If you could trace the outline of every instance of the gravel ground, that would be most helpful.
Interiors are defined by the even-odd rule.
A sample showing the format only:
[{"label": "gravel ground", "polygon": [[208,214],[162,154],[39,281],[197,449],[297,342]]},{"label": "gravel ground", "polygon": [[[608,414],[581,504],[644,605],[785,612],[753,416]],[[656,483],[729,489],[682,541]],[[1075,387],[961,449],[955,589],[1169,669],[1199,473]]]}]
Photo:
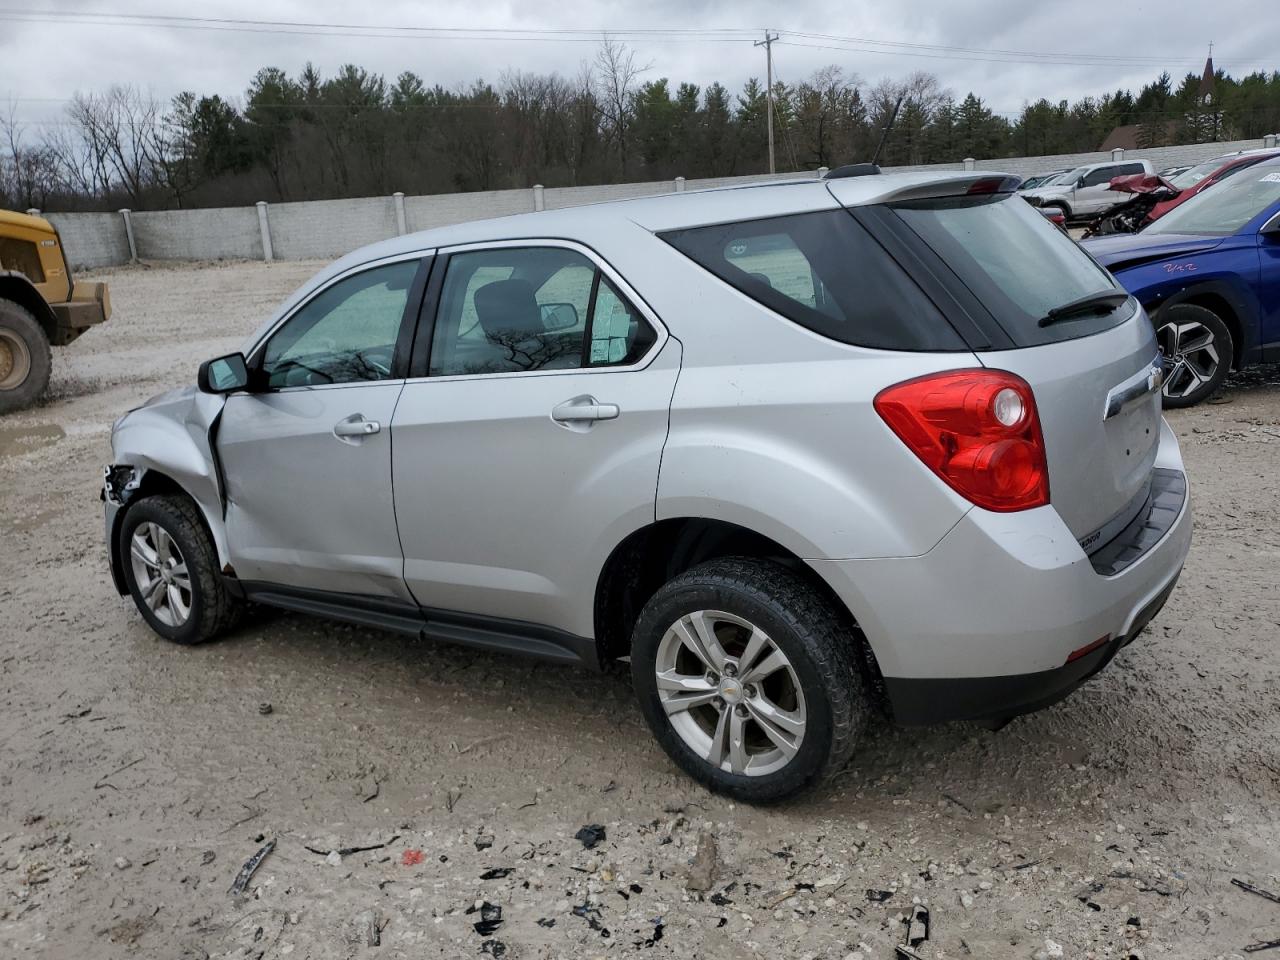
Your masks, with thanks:
[{"label": "gravel ground", "polygon": [[[625,679],[491,656],[293,615],[262,614],[228,640],[189,650],[160,642],[111,586],[104,562],[98,488],[112,419],[152,394],[193,379],[198,361],[235,345],[316,263],[136,267],[107,273],[116,312],[110,323],[55,354],[53,391],[42,407],[0,421],[0,957],[12,957],[705,957],[892,958],[915,904],[928,906],[931,922],[921,958],[1243,957],[1246,943],[1280,938],[1280,906],[1231,885],[1233,876],[1280,892],[1280,497],[1280,372],[1237,376],[1217,403],[1170,415],[1188,461],[1197,513],[1196,539],[1178,592],[1145,636],[1070,700],[994,733],[969,725],[898,731],[881,722],[832,789],[777,809],[746,809],[705,793],[679,775],[648,736]],[[240,898],[229,892],[242,864],[271,839],[276,843]],[[574,834],[594,823],[604,835],[591,850]]]}]

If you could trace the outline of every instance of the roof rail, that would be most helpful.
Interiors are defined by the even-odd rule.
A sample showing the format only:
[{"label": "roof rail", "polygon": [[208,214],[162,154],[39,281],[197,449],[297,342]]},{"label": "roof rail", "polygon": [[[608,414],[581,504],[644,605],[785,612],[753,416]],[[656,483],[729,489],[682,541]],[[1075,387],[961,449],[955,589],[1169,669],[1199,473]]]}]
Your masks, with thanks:
[{"label": "roof rail", "polygon": [[858,163],[838,167],[829,171],[823,179],[838,179],[881,174],[881,168],[874,163]]}]

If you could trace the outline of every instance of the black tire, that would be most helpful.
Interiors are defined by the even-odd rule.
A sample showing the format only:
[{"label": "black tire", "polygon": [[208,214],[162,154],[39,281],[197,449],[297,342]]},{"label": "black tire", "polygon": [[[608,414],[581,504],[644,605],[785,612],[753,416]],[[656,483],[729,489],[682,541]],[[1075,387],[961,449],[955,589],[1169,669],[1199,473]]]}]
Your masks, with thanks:
[{"label": "black tire", "polygon": [[[1229,374],[1234,354],[1234,343],[1230,331],[1218,314],[1198,304],[1180,303],[1161,309],[1155,321],[1157,339],[1166,361],[1173,366],[1167,370],[1161,399],[1165,408],[1182,408],[1195,405],[1210,397],[1221,387]],[[1207,346],[1191,351],[1185,349],[1204,342],[1208,336]]]},{"label": "black tire", "polygon": [[21,410],[31,405],[46,390],[51,372],[51,348],[46,332],[28,309],[12,301],[0,299],[0,414]]},{"label": "black tire", "polygon": [[[117,548],[128,588],[140,613],[152,629],[163,638],[184,645],[201,643],[227,632],[237,624],[243,612],[243,604],[228,592],[221,578],[215,549],[193,502],[182,495],[156,495],[130,503],[121,524]],[[184,621],[177,625],[165,622],[150,607],[139,585],[131,553],[134,534],[145,523],[155,524],[172,538],[189,573],[189,612]]]},{"label": "black tire", "polygon": [[[841,769],[848,760],[871,714],[870,700],[856,665],[858,640],[849,632],[848,618],[801,576],[778,564],[754,559],[728,558],[705,563],[669,581],[646,604],[635,627],[631,655],[633,682],[642,711],[657,741],[680,768],[708,789],[748,803],[773,803],[814,788]],[[660,645],[668,630],[685,616],[703,610],[721,611],[746,620],[763,630],[775,646],[790,662],[805,702],[805,731],[793,756],[778,769],[759,775],[737,774],[717,766],[694,751],[670,722],[659,693],[656,672]]]}]

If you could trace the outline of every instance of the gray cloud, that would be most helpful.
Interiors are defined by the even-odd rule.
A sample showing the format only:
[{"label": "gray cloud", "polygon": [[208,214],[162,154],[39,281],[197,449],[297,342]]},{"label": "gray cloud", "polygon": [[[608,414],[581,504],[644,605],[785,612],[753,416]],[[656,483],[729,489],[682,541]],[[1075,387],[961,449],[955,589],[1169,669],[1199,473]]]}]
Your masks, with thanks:
[{"label": "gray cloud", "polygon": [[[780,78],[793,82],[832,62],[870,82],[919,70],[932,72],[959,97],[972,90],[998,112],[1015,113],[1025,101],[1071,99],[1126,87],[1135,90],[1165,68],[1178,80],[1187,71],[1200,71],[1209,39],[1215,41],[1215,63],[1235,74],[1280,67],[1275,47],[1275,0],[1217,0],[1210,9],[1204,3],[1096,0],[1036,4],[1020,0],[897,0],[890,4],[834,4],[803,0],[782,3],[745,0],[731,4],[678,0],[655,0],[643,6],[611,0],[528,0],[518,3],[482,3],[475,0],[435,0],[429,5],[398,0],[372,5],[294,0],[207,3],[169,11],[198,16],[479,28],[762,27],[954,47],[1041,51],[1124,58],[1094,66],[989,62],[925,50],[834,50],[788,43],[774,47]],[[0,22],[0,104],[17,97],[18,116],[36,123],[58,119],[64,97],[116,83],[130,83],[165,98],[183,89],[240,97],[255,70],[269,64],[296,74],[308,60],[327,75],[349,61],[392,77],[408,68],[432,83],[454,86],[482,77],[495,80],[506,70],[573,72],[594,53],[593,43],[311,36],[135,26]],[[749,76],[764,76],[763,52],[746,43],[628,39],[640,62],[652,64],[647,76],[705,84],[718,79],[735,91]],[[73,0],[37,10],[120,12],[115,2]]]}]

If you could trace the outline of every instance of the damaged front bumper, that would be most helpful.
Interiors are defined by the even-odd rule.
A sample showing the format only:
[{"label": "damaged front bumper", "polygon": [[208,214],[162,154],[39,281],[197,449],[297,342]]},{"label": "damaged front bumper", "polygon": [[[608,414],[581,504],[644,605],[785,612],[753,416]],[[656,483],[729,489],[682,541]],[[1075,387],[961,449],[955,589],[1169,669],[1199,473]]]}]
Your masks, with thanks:
[{"label": "damaged front bumper", "polygon": [[108,465],[103,469],[104,479],[100,495],[104,508],[104,534],[109,567],[115,587],[122,596],[128,593],[119,548],[118,525],[122,508],[141,484],[141,471],[127,465]]}]

